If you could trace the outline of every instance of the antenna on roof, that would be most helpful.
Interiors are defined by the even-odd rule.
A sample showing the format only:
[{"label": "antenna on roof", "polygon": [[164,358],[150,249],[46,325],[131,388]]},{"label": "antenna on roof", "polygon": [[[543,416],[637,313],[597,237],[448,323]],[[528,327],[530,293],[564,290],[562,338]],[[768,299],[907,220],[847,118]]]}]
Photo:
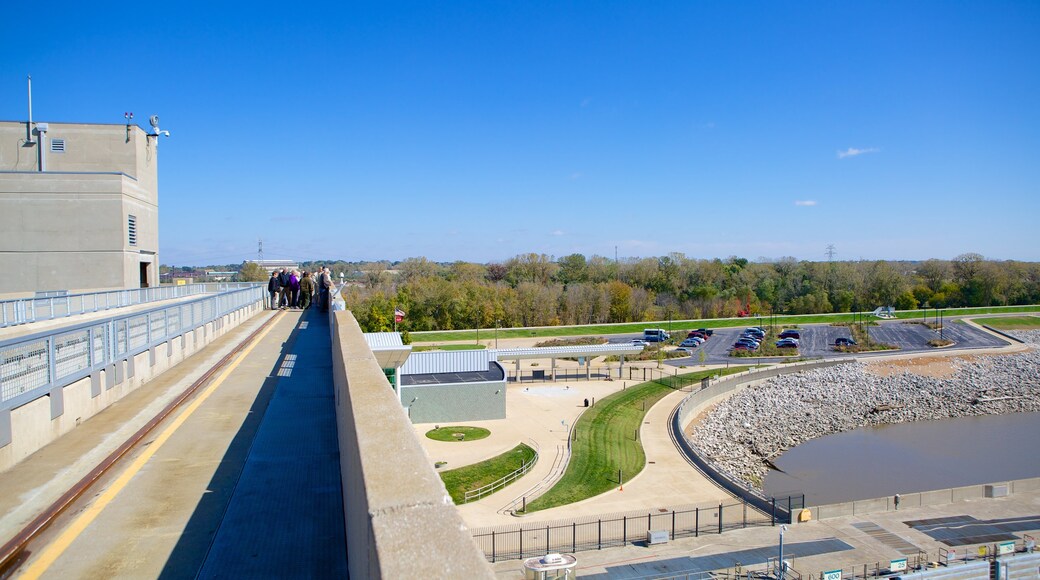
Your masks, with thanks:
[{"label": "antenna on roof", "polygon": [[26,144],[29,145],[35,144],[32,137],[32,126],[33,122],[32,107],[32,96],[31,75],[27,75],[28,91],[28,112],[27,135]]}]

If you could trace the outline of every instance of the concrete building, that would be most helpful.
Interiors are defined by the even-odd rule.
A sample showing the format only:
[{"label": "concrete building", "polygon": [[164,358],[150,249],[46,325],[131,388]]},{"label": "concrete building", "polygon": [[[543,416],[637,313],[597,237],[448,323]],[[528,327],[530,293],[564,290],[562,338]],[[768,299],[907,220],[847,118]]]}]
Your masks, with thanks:
[{"label": "concrete building", "polygon": [[0,121],[0,272],[0,294],[30,294],[37,291],[130,288],[156,286],[159,282],[157,164],[157,137],[132,124],[29,123]]}]

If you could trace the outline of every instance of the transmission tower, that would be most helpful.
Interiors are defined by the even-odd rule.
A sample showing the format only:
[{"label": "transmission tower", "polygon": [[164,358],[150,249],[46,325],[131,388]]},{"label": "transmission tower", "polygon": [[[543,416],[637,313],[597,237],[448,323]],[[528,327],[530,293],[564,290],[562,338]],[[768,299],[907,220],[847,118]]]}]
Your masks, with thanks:
[{"label": "transmission tower", "polygon": [[258,263],[263,269],[264,265],[263,248],[262,239],[258,239]]},{"label": "transmission tower", "polygon": [[835,252],[835,248],[833,244],[829,244],[826,248],[826,253],[828,257],[828,261],[833,261],[833,259]]}]

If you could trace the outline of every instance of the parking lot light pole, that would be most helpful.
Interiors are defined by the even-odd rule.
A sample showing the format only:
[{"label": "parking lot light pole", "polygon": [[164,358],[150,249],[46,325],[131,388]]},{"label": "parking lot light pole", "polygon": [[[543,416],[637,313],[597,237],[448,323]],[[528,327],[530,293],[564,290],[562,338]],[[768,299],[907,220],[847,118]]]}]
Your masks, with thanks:
[{"label": "parking lot light pole", "polygon": [[496,319],[495,324],[495,348],[497,351],[498,347],[498,330],[500,322],[500,320]]},{"label": "parking lot light pole", "polygon": [[785,576],[784,551],[783,548],[784,533],[788,530],[786,525],[781,525],[779,533],[779,556],[777,578],[779,580],[784,580]]}]

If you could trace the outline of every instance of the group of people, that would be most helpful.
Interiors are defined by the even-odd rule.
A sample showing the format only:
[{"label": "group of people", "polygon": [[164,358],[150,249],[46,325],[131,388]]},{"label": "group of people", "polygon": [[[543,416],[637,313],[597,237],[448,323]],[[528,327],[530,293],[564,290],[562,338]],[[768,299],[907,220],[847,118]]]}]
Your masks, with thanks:
[{"label": "group of people", "polygon": [[327,267],[323,267],[312,277],[310,273],[306,271],[288,270],[273,271],[269,280],[268,287],[271,309],[305,309],[314,304],[319,305],[322,312],[328,312],[330,292],[334,285],[330,271]]}]

